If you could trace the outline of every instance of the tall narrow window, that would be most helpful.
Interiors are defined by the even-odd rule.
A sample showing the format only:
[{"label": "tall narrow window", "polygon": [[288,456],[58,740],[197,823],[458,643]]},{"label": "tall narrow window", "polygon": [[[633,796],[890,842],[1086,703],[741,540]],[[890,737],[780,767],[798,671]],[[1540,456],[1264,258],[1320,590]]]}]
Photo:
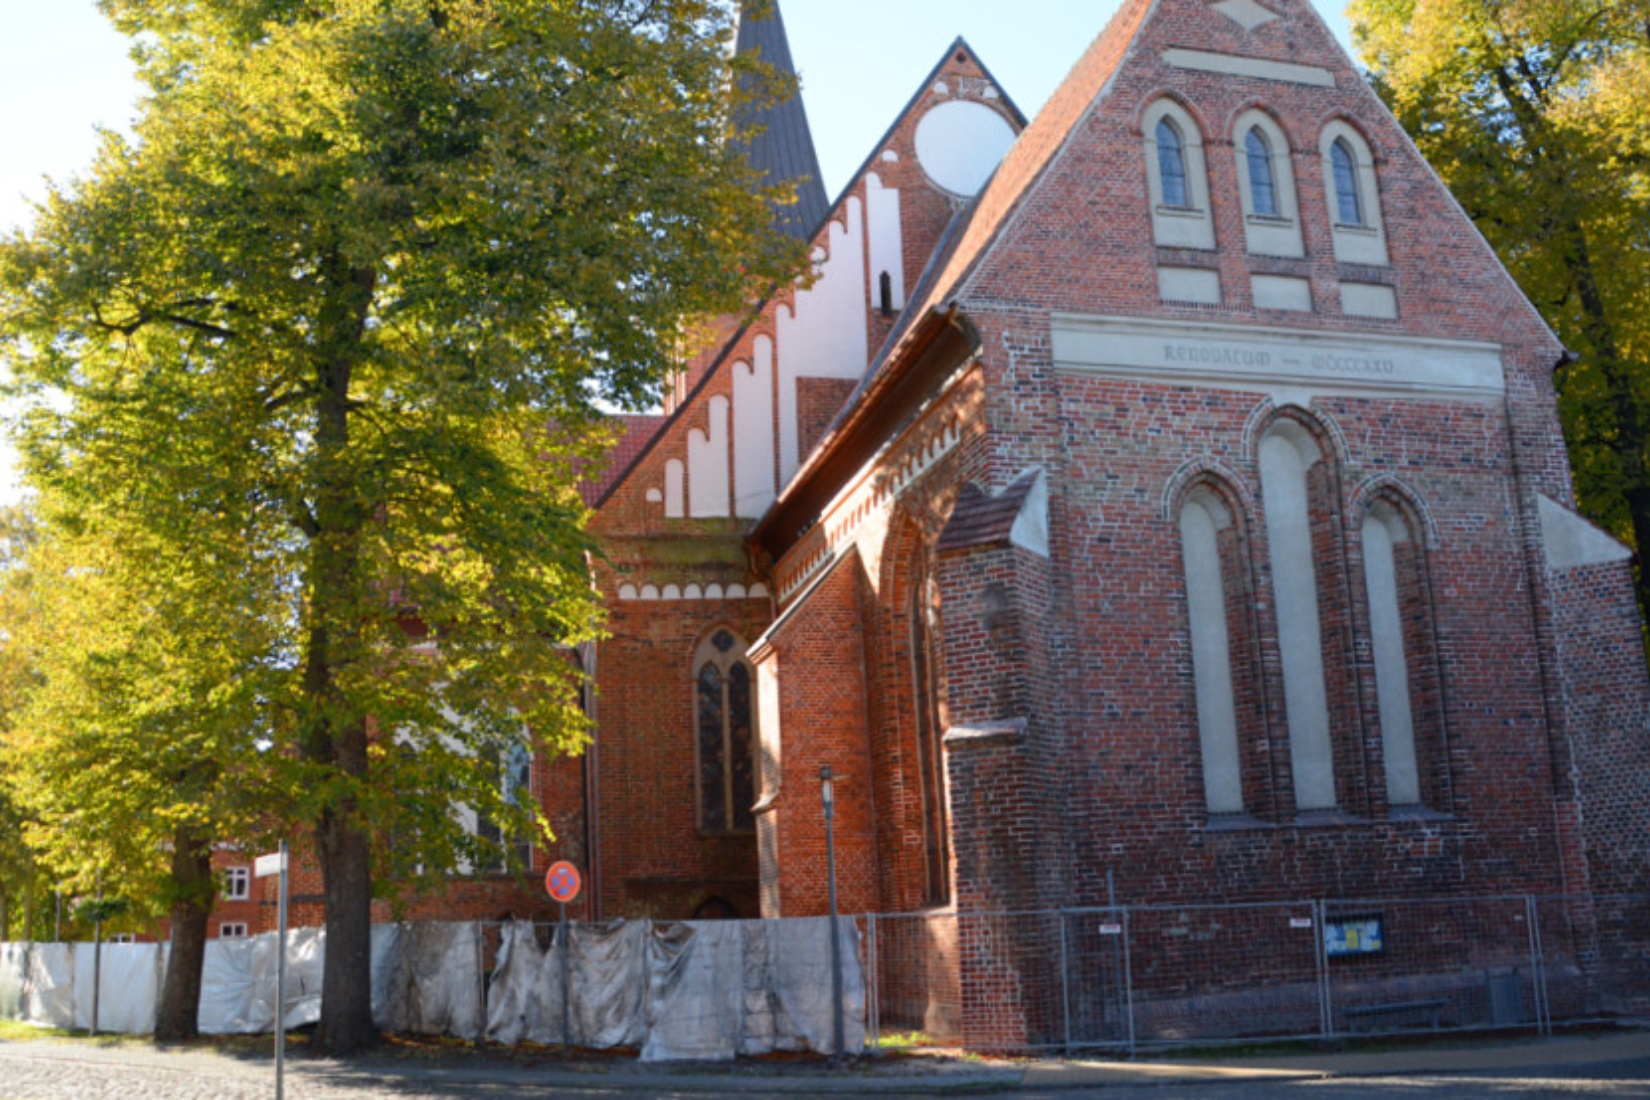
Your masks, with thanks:
[{"label": "tall narrow window", "polygon": [[1180,521],[1186,579],[1198,721],[1207,807],[1211,814],[1240,813],[1245,809],[1224,572],[1220,544],[1220,533],[1231,526],[1231,513],[1209,489],[1198,489],[1183,505]]},{"label": "tall narrow window", "polygon": [[1247,131],[1245,143],[1253,213],[1260,216],[1277,217],[1280,213],[1278,202],[1272,152],[1269,141],[1263,132],[1257,127]]},{"label": "tall narrow window", "polygon": [[730,631],[720,628],[698,649],[695,680],[700,828],[708,832],[753,832],[755,825],[752,809],[756,801],[754,759],[753,673],[744,659],[744,647]]},{"label": "tall narrow window", "polygon": [[1338,805],[1326,678],[1308,474],[1322,459],[1322,453],[1309,433],[1293,421],[1281,420],[1262,439],[1259,458],[1274,594],[1296,808],[1305,811],[1332,809]]},{"label": "tall narrow window", "polygon": [[1170,119],[1164,118],[1157,123],[1156,139],[1162,201],[1163,205],[1174,208],[1191,208],[1191,202],[1183,140],[1179,130]]},{"label": "tall narrow window", "polygon": [[1422,802],[1409,678],[1394,547],[1408,539],[1408,533],[1397,514],[1381,501],[1365,515],[1361,530],[1377,691],[1388,799],[1392,806],[1411,806]]},{"label": "tall narrow window", "polygon": [[1365,224],[1363,205],[1359,190],[1358,177],[1355,155],[1346,139],[1337,139],[1332,146],[1331,153],[1338,222],[1345,225],[1360,226]]},{"label": "tall narrow window", "polygon": [[936,594],[931,581],[919,560],[919,564],[912,579],[909,624],[917,724],[919,778],[922,798],[922,826],[925,862],[925,900],[930,904],[943,904],[950,898],[949,851],[941,725],[938,705],[939,695],[934,653]]},{"label": "tall narrow window", "polygon": [[[501,754],[496,748],[485,751],[484,757],[498,766],[500,778],[500,793],[505,804],[514,807],[523,805],[531,796],[531,753],[525,745],[513,742]],[[531,833],[516,830],[512,824],[512,833],[507,842],[504,826],[484,814],[478,814],[476,820],[476,836],[508,850],[490,870],[505,872],[510,870],[511,857],[523,868],[530,867],[532,848]]]}]

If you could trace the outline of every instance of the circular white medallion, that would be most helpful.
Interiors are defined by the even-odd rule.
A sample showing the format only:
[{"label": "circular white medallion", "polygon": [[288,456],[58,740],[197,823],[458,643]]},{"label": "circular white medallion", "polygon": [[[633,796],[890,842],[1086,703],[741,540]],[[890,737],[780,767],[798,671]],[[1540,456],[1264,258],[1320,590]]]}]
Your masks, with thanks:
[{"label": "circular white medallion", "polygon": [[942,189],[956,195],[971,197],[978,194],[1016,139],[1015,131],[1001,115],[978,103],[959,100],[942,104],[929,111],[918,124],[915,141],[918,159],[929,178]]}]

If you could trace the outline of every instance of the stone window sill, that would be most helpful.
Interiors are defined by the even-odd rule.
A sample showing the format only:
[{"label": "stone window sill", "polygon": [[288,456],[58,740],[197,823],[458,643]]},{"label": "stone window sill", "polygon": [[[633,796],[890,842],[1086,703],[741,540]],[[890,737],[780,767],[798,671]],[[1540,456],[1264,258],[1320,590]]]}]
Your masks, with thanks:
[{"label": "stone window sill", "polygon": [[1276,830],[1277,826],[1273,823],[1264,821],[1246,813],[1211,814],[1203,828],[1205,833],[1232,833],[1266,831]]},{"label": "stone window sill", "polygon": [[1303,828],[1361,826],[1372,824],[1368,819],[1348,813],[1338,808],[1331,808],[1297,812],[1293,822],[1294,827]]},{"label": "stone window sill", "polygon": [[1395,823],[1433,823],[1452,822],[1457,820],[1454,815],[1434,810],[1423,805],[1394,806],[1388,808],[1388,820]]}]

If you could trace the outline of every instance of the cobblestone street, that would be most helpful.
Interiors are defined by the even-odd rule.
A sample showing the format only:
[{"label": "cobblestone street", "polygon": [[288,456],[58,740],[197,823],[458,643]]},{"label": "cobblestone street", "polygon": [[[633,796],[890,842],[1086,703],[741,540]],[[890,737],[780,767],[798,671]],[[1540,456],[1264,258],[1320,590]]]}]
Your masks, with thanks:
[{"label": "cobblestone street", "polygon": [[[521,1100],[641,1096],[656,1100],[712,1096],[762,1100],[790,1097],[895,1096],[921,1100],[968,1092],[1011,1096],[1027,1100],[1110,1100],[1117,1097],[1157,1100],[1563,1100],[1585,1097],[1650,1100],[1650,1035],[1608,1039],[1499,1044],[1473,1048],[1312,1055],[1222,1063],[982,1062],[966,1059],[862,1061],[836,1071],[819,1062],[649,1067],[626,1061],[606,1063],[532,1062],[454,1050],[406,1056],[382,1055],[349,1064],[293,1058],[285,1095],[292,1100]],[[264,1100],[273,1095],[273,1072],[267,1052],[234,1053],[211,1047],[160,1051],[140,1041],[41,1041],[0,1042],[0,1100]]]}]

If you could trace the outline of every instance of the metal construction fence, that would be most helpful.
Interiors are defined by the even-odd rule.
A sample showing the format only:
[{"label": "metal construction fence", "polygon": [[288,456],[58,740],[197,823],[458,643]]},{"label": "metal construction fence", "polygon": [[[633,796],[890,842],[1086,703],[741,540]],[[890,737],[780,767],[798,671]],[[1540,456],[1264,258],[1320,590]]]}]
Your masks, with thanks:
[{"label": "metal construction fence", "polygon": [[[1556,1026],[1650,1018],[1650,897],[1518,896],[1087,908],[1005,913],[935,913],[842,917],[838,938],[843,966],[843,1050],[933,1046],[989,1051],[1129,1051],[1177,1045],[1519,1028],[1548,1033]],[[374,928],[373,999],[375,1017],[386,1030],[499,1042],[637,1049],[643,1059],[721,1059],[774,1051],[835,1050],[831,936],[827,918],[762,921],[384,925]],[[217,1033],[269,1031],[278,1015],[291,1028],[316,1020],[325,943],[320,929],[303,929],[289,942],[287,995],[276,1013],[273,934],[209,944],[200,1026]],[[58,1027],[87,1027],[91,1019],[94,960],[89,944],[0,944],[0,1015]],[[166,945],[105,945],[99,982],[104,1030],[142,1032],[152,1028]]]},{"label": "metal construction fence", "polygon": [[[604,1049],[635,1049],[643,1061],[714,1060],[781,1051],[859,1051],[864,1046],[865,993],[859,941],[849,921],[840,924],[841,997],[834,996],[830,921],[825,917],[784,920],[693,922],[620,921],[558,925],[459,923],[384,924],[373,927],[371,970],[373,1018],[379,1027],[392,1033]],[[164,944],[0,943],[0,1017],[44,1026],[139,1034],[153,1031],[168,947]],[[323,929],[295,929],[287,943],[285,990],[276,995],[277,935],[212,940],[206,947],[198,1024],[206,1034],[253,1034],[317,1022],[327,939]],[[839,1042],[835,1027],[839,1004],[843,1023]]]},{"label": "metal construction fence", "polygon": [[1237,905],[1134,906],[1028,912],[898,915],[861,918],[867,978],[867,1041],[874,1045],[961,1047],[977,1050],[1133,1050],[1154,1046],[1521,1028],[1549,1033],[1555,1024],[1603,1023],[1650,1015],[1650,897],[1511,897],[1310,901]]}]

